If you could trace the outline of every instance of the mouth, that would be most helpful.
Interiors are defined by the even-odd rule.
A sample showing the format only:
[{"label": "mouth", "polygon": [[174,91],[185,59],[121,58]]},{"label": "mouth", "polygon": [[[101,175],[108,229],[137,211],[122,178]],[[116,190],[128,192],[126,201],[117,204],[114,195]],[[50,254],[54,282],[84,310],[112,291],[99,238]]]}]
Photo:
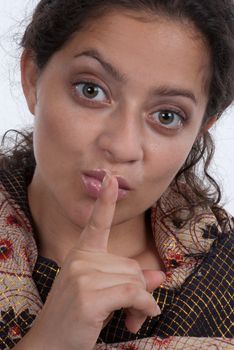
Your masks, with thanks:
[{"label": "mouth", "polygon": [[[88,171],[83,173],[82,176],[82,180],[86,190],[88,194],[92,197],[96,199],[99,197],[102,185],[103,180],[107,172],[104,170],[91,170],[93,171]],[[116,174],[116,178],[118,183],[118,196],[117,200],[124,199],[128,194],[131,190],[131,188],[127,181],[122,177],[117,175]]]}]

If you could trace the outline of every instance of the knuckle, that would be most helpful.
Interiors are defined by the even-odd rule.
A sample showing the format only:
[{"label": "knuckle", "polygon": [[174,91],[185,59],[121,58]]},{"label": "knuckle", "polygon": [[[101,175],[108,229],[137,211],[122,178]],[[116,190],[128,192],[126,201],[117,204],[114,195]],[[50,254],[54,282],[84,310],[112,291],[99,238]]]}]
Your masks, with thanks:
[{"label": "knuckle", "polygon": [[92,222],[89,223],[87,227],[87,228],[89,231],[93,231],[95,232],[99,230],[99,225],[96,220],[93,219]]},{"label": "knuckle", "polygon": [[66,268],[66,274],[68,281],[68,282],[72,283],[71,282],[83,279],[84,275],[84,273],[87,269],[87,262],[83,260],[72,259],[67,265]]},{"label": "knuckle", "polygon": [[102,222],[102,224],[97,222],[98,221],[93,221],[89,223],[87,228],[88,230],[89,231],[95,233],[102,231],[102,234],[104,234],[110,230],[110,227],[109,226],[105,226]]},{"label": "knuckle", "polygon": [[138,277],[140,276],[133,274],[135,275],[131,275],[129,278],[131,284],[135,284],[136,286],[140,288],[144,288],[145,286],[144,287],[142,280]]},{"label": "knuckle", "polygon": [[138,288],[135,284],[131,283],[126,283],[123,288],[123,292],[126,293],[127,296],[132,298],[134,299],[137,295],[139,291],[139,286]]},{"label": "knuckle", "polygon": [[[77,274],[78,265],[76,261],[74,260],[70,261],[66,261],[64,265],[62,266],[61,271],[63,274],[63,280],[67,282],[65,283],[69,286],[72,282]],[[61,276],[61,274],[57,275],[60,276]]]},{"label": "knuckle", "polygon": [[79,274],[79,276],[75,279],[74,284],[74,288],[75,288],[77,292],[85,290],[87,290],[89,279],[87,275],[85,274]]},{"label": "knuckle", "polygon": [[89,222],[87,226],[88,230],[95,231],[93,232],[99,231],[102,225],[101,224],[100,220],[97,218],[93,217]]},{"label": "knuckle", "polygon": [[132,272],[132,273],[136,275],[141,274],[141,269],[139,264],[136,260],[132,259],[129,259],[128,263],[129,267]]},{"label": "knuckle", "polygon": [[68,265],[67,270],[68,276],[72,279],[76,277],[80,272],[81,266],[81,261],[76,260],[72,260]]}]

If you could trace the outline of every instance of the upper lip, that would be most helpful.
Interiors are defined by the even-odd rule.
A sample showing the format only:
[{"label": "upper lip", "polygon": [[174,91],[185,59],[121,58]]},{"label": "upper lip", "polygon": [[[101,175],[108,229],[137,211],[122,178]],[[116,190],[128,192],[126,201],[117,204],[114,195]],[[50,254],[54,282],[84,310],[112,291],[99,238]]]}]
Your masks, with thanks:
[{"label": "upper lip", "polygon": [[[101,182],[102,182],[106,174],[111,172],[104,170],[98,169],[96,170],[86,171],[85,170],[84,175],[95,178]],[[112,174],[116,177],[118,184],[119,188],[122,189],[127,190],[131,190],[131,188],[127,181],[126,182],[125,178],[119,175]]]}]

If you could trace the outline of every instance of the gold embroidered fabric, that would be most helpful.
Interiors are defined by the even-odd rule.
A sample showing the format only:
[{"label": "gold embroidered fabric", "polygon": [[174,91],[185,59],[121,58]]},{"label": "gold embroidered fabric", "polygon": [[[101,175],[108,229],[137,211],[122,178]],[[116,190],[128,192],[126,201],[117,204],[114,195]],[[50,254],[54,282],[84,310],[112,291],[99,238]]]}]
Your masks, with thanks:
[{"label": "gold embroidered fabric", "polygon": [[[135,335],[128,332],[124,324],[124,315],[121,309],[116,312],[113,318],[101,333],[95,350],[130,349],[134,350],[173,349],[233,349],[234,320],[233,313],[234,306],[233,291],[233,229],[233,219],[222,210],[218,208],[196,208],[193,219],[184,221],[188,210],[184,201],[171,187],[164,195],[159,204],[151,209],[152,230],[157,248],[166,268],[167,279],[164,284],[154,292],[154,296],[162,310],[162,314],[158,317],[147,320],[140,331]],[[23,171],[10,174],[0,173],[0,332],[0,349],[4,350],[11,349],[23,337],[33,324],[35,318],[43,306],[48,291],[42,296],[42,290],[50,289],[57,272],[56,264],[47,260],[47,270],[38,270],[41,278],[35,277],[35,267],[41,268],[35,240],[33,236],[33,226],[28,209],[26,189],[27,185]],[[48,277],[48,269],[55,273]]]}]

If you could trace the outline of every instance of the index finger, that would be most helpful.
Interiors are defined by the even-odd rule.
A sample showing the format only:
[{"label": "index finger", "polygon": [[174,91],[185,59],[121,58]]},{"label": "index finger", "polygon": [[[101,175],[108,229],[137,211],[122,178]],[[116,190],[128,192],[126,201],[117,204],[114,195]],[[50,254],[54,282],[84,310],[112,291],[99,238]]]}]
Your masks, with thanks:
[{"label": "index finger", "polygon": [[79,249],[89,251],[107,251],[108,240],[113,219],[118,195],[118,183],[117,179],[109,174],[106,174],[102,184],[102,187],[99,198],[95,202],[94,208],[89,221],[82,233],[79,242]]}]

